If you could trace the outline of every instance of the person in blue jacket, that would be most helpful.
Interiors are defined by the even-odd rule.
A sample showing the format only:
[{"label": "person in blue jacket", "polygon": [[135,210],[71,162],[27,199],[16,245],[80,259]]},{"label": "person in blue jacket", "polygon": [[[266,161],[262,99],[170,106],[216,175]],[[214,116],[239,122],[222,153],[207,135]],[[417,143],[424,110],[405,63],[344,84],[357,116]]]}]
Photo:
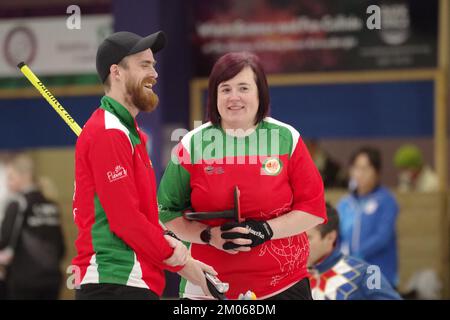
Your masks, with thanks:
[{"label": "person in blue jacket", "polygon": [[340,225],[341,247],[342,252],[362,259],[371,264],[379,267],[392,286],[398,287],[398,266],[397,255],[396,224],[399,208],[394,195],[386,188],[380,185],[380,175],[382,164],[380,153],[377,149],[370,147],[363,147],[354,153],[350,161],[350,194],[341,199],[337,206],[341,221]]},{"label": "person in blue jacket", "polygon": [[339,244],[339,216],[335,208],[327,203],[326,207],[327,211],[328,222],[317,226],[307,231],[308,238],[310,243],[310,254],[308,260],[308,268],[310,275],[310,281],[313,300],[397,300],[401,299],[400,295],[394,290],[377,266],[373,266],[362,260],[351,256],[345,255],[340,251]]}]

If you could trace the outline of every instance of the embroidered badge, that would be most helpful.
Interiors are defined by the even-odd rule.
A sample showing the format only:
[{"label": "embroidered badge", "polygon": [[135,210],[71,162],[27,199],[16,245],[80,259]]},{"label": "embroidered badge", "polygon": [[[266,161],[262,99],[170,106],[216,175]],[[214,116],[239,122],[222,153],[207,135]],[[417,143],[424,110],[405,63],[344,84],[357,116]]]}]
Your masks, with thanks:
[{"label": "embroidered badge", "polygon": [[270,175],[274,176],[278,175],[281,171],[282,169],[282,165],[281,161],[277,158],[269,158],[265,160],[262,165],[262,174],[265,175]]}]

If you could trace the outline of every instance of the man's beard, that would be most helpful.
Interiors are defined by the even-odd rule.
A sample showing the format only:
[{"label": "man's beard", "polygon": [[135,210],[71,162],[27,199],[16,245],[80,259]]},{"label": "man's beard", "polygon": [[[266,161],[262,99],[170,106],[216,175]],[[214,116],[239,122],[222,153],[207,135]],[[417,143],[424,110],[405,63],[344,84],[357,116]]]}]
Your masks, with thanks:
[{"label": "man's beard", "polygon": [[158,96],[154,93],[152,89],[148,89],[143,86],[149,84],[156,85],[156,80],[151,77],[147,77],[139,82],[135,82],[127,81],[126,86],[126,94],[130,97],[132,102],[137,109],[144,112],[150,112],[154,110],[157,106],[159,102]]}]

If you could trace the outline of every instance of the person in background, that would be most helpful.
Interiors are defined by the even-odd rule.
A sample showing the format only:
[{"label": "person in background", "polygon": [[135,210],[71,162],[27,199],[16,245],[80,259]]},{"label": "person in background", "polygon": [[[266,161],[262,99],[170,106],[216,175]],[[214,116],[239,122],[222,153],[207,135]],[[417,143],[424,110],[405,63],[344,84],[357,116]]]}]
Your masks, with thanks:
[{"label": "person in background", "polygon": [[[1,236],[1,224],[3,220],[4,210],[5,205],[8,192],[7,193],[6,172],[4,162],[0,157],[0,238]],[[6,283],[5,281],[6,271],[1,262],[1,257],[0,259],[0,300],[6,299]]]},{"label": "person in background", "polygon": [[325,188],[336,188],[345,187],[347,183],[342,170],[340,164],[336,161],[323,149],[321,147],[318,141],[314,139],[306,140],[305,143],[310,153],[314,163],[318,169],[322,177]]},{"label": "person in background", "polygon": [[341,250],[345,253],[364,260],[373,265],[379,266],[382,272],[387,278],[392,286],[396,287],[398,283],[398,273],[396,224],[399,208],[394,195],[386,188],[381,185],[380,176],[382,165],[381,156],[379,150],[371,147],[362,147],[353,154],[350,160],[350,193],[339,201],[337,207],[340,217]]},{"label": "person in background", "polygon": [[367,262],[354,257],[342,254],[339,247],[339,216],[335,208],[326,203],[328,222],[307,231],[308,238],[310,243],[310,254],[308,260],[308,266],[310,274],[310,280],[313,299],[318,300],[397,300],[402,298],[399,295],[392,287],[382,273],[375,273]]},{"label": "person in background", "polygon": [[6,175],[5,161],[0,157],[0,226],[3,219],[4,213],[4,207],[6,204],[6,202],[8,194]]},{"label": "person in background", "polygon": [[432,169],[432,168],[424,163],[422,152],[414,145],[408,144],[400,147],[395,153],[394,160],[395,167],[399,170],[398,179],[398,190],[401,192],[409,192],[413,191],[418,192],[434,192],[438,191],[439,186],[437,174]]},{"label": "person in background", "polygon": [[46,198],[39,187],[36,179],[33,161],[28,156],[21,154],[11,159],[6,166],[8,191],[14,194],[14,198],[6,206],[4,219],[1,227],[0,242],[0,263],[6,276],[6,293],[8,299],[46,299],[53,300],[58,298],[62,277],[60,270],[60,264],[65,252],[64,240],[60,220],[60,210],[54,202]]}]

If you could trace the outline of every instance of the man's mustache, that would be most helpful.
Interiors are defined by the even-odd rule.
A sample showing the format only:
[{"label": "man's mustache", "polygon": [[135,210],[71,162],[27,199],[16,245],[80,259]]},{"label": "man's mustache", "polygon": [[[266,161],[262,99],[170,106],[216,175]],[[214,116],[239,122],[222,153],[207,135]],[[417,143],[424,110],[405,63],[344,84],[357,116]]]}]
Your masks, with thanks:
[{"label": "man's mustache", "polygon": [[151,77],[148,77],[144,78],[141,82],[143,85],[150,84],[153,86],[156,85],[157,82],[155,78]]}]

